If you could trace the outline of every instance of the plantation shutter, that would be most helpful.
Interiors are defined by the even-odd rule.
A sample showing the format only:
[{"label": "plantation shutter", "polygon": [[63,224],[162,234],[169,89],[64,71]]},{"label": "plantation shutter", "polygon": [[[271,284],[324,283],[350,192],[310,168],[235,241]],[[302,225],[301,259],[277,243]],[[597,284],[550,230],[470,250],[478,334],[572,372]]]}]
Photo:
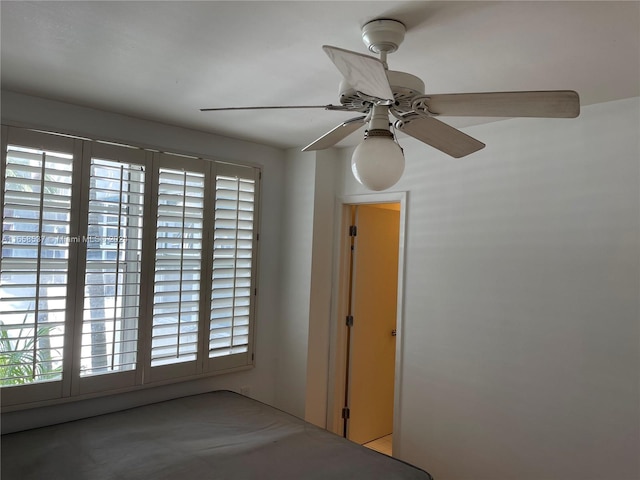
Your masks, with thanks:
[{"label": "plantation shutter", "polygon": [[[198,353],[198,338],[200,307],[200,298],[205,202],[205,176],[204,169],[162,167],[158,170],[157,191],[156,240],[151,357],[151,367],[157,367],[195,361]],[[164,162],[175,165],[186,164],[186,160],[176,157],[173,162]]]},{"label": "plantation shutter", "polygon": [[87,209],[85,217],[87,221],[82,242],[85,249],[83,320],[81,342],[80,377],[87,377],[128,372],[126,379],[121,375],[117,375],[120,379],[111,378],[108,383],[103,379],[82,382],[81,393],[112,387],[131,385],[135,382],[134,372],[138,359],[138,334],[141,298],[142,250],[145,206],[146,154],[142,150],[96,143],[91,146],[91,151],[86,160],[89,167],[86,199]]},{"label": "plantation shutter", "polygon": [[141,387],[145,384],[195,378],[254,364],[253,331],[255,327],[259,181],[258,168],[24,129],[2,126],[2,162],[0,166],[0,204],[2,208],[2,251],[0,257],[0,381],[2,406],[9,406]]},{"label": "plantation shutter", "polygon": [[229,360],[222,362],[226,366],[238,365],[250,363],[249,353],[251,349],[251,329],[253,316],[254,280],[254,267],[256,231],[256,170],[223,164],[218,166],[215,181],[215,187],[213,241],[213,259],[209,343],[209,357],[214,359],[225,356],[237,356],[236,362]]},{"label": "plantation shutter", "polygon": [[[2,253],[0,257],[0,385],[5,386],[44,384],[61,380],[64,357],[67,311],[71,240],[75,226],[72,214],[72,182],[76,144],[73,140],[29,132],[24,135],[14,135],[18,141],[14,144],[11,136],[5,150],[2,184]],[[59,396],[60,387],[42,385],[40,398]],[[3,391],[5,397],[15,392]]]}]

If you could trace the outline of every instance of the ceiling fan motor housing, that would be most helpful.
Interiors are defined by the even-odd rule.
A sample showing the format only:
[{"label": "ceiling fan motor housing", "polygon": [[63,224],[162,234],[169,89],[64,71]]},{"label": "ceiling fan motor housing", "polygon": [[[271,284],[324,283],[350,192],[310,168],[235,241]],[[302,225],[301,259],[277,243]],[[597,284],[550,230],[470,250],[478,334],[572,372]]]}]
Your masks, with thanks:
[{"label": "ceiling fan motor housing", "polygon": [[404,24],[396,20],[388,19],[376,19],[365,24],[362,28],[362,37],[363,41],[369,50],[377,54],[383,52],[388,53],[395,52],[403,41],[405,36],[406,28]]},{"label": "ceiling fan motor housing", "polygon": [[[408,73],[404,72],[388,70],[387,75],[395,101],[395,107],[400,111],[411,111],[414,97],[424,95],[425,91],[425,85],[421,79]],[[371,105],[370,101],[358,95],[355,89],[344,80],[340,82],[339,91],[339,98],[342,105],[349,106],[355,111],[368,111]]]}]

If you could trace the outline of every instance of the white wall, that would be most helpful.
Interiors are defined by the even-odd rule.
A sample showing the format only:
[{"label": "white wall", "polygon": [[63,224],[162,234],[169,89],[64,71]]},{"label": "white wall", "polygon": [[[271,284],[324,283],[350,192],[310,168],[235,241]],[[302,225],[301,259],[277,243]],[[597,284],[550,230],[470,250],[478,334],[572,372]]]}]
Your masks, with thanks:
[{"label": "white wall", "polygon": [[329,320],[331,304],[331,290],[333,242],[333,219],[335,203],[335,177],[338,165],[335,151],[301,152],[296,148],[286,151],[284,205],[281,218],[282,240],[282,280],[281,313],[278,338],[279,342],[275,406],[320,426],[326,426],[326,416],[329,349]]},{"label": "white wall", "polygon": [[280,218],[282,258],[280,271],[282,292],[280,296],[280,315],[278,329],[278,359],[277,368],[275,406],[299,417],[304,417],[309,325],[313,215],[315,183],[315,154],[307,154],[294,149],[287,150],[284,165],[284,200]]},{"label": "white wall", "polygon": [[[408,191],[408,203],[401,415],[398,443],[400,457],[428,470],[439,480],[586,479],[628,480],[640,478],[638,457],[640,416],[639,366],[640,230],[640,100],[636,98],[586,107],[576,120],[512,119],[465,129],[488,146],[468,158],[454,160],[411,139],[401,139],[408,160],[405,174],[393,190]],[[365,192],[348,174],[349,150],[343,153],[343,195]]]},{"label": "white wall", "polygon": [[281,239],[280,222],[283,198],[283,171],[284,151],[269,147],[192,130],[185,129],[44,99],[2,91],[2,123],[36,127],[47,130],[85,135],[90,138],[103,139],[139,146],[150,146],[172,152],[200,155],[208,158],[246,162],[261,166],[263,171],[261,217],[261,233],[259,245],[258,283],[259,291],[256,331],[256,366],[251,370],[120,395],[84,401],[79,404],[62,405],[30,411],[2,413],[2,432],[116,410],[155,401],[218,389],[239,391],[241,387],[250,386],[252,397],[271,404],[275,401],[276,358],[279,353],[277,331],[280,313],[280,271]]},{"label": "white wall", "polygon": [[338,158],[334,149],[317,152],[315,184],[311,276],[307,373],[307,380],[305,392],[305,420],[326,428],[327,420],[327,397],[329,377],[328,373],[330,336],[330,324],[332,293],[334,239],[334,218],[336,207],[336,176],[339,172]]}]

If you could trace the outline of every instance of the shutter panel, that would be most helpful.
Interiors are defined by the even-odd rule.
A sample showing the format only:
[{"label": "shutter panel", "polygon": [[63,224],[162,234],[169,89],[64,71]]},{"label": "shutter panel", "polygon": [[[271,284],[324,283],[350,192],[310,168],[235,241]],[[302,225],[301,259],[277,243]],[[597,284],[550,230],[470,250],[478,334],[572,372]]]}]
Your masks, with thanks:
[{"label": "shutter panel", "polygon": [[247,352],[249,347],[249,331],[251,323],[252,301],[252,272],[254,257],[254,218],[256,195],[256,187],[255,180],[231,176],[217,175],[216,179],[212,287],[209,344],[209,358]]},{"label": "shutter panel", "polygon": [[90,163],[90,175],[87,237],[83,239],[86,243],[86,259],[84,297],[84,308],[80,376],[85,376],[135,370],[137,358],[138,322],[140,303],[140,285],[142,250],[145,175],[143,165],[91,158]]},{"label": "shutter panel", "polygon": [[4,386],[61,380],[65,329],[67,284],[68,280],[73,154],[9,145],[7,149],[4,190],[2,252],[0,263],[0,384]]},{"label": "shutter panel", "polygon": [[154,295],[151,358],[151,367],[196,360],[198,347],[198,330],[203,230],[205,177],[204,173],[160,168],[158,176],[158,195]]}]

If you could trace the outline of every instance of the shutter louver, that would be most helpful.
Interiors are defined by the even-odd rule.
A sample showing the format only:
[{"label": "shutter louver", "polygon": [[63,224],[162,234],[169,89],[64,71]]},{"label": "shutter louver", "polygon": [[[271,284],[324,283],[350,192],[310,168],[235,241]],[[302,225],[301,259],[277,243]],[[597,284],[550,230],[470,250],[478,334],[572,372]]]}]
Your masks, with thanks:
[{"label": "shutter louver", "polygon": [[159,172],[155,269],[155,278],[151,362],[151,367],[195,360],[197,355],[200,280],[203,232],[205,175],[201,173],[161,168]]},{"label": "shutter louver", "polygon": [[2,254],[0,258],[0,385],[4,386],[61,380],[66,312],[71,212],[71,192],[73,155],[9,145],[7,149],[2,230]]},{"label": "shutter louver", "polygon": [[251,310],[255,193],[255,180],[217,175],[216,181],[214,239],[211,309],[209,343],[209,358],[247,352],[249,343],[249,334]]},{"label": "shutter louver", "polygon": [[87,250],[84,295],[84,310],[80,375],[85,376],[117,372],[135,369],[137,359],[138,321],[139,313],[145,177],[143,166],[92,158],[90,165],[90,181],[88,215],[88,234],[85,239]]}]

